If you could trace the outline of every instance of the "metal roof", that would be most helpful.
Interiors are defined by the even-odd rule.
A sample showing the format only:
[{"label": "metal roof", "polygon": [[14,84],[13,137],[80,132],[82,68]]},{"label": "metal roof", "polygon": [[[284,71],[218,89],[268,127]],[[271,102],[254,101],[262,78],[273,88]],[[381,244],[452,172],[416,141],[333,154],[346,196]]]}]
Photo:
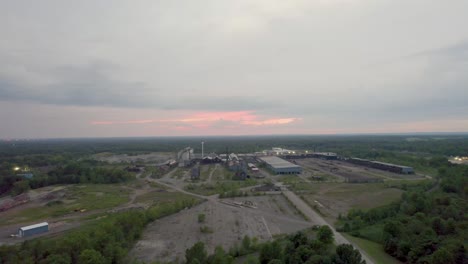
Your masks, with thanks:
[{"label": "metal roof", "polygon": [[290,162],[275,156],[267,156],[265,157],[260,157],[261,160],[267,163],[274,168],[293,168],[291,167],[297,168],[301,166],[294,164]]},{"label": "metal roof", "polygon": [[357,158],[351,158],[354,160],[363,161],[372,163],[377,164],[388,166],[401,168],[408,169],[413,169],[412,167],[399,165],[394,164],[390,163],[382,162],[378,161],[374,161],[365,159]]},{"label": "metal roof", "polygon": [[48,223],[47,222],[43,222],[41,223],[35,224],[19,228],[24,231],[37,228],[39,227],[48,226]]},{"label": "metal roof", "polygon": [[372,163],[379,164],[387,166],[389,166],[401,168],[412,169],[412,167],[399,165],[389,163],[376,161],[372,161]]}]

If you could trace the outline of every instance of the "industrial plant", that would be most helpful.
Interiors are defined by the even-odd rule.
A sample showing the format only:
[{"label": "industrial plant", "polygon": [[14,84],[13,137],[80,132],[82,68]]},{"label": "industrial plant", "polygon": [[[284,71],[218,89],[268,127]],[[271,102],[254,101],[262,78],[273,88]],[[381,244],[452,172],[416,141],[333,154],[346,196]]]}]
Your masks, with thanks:
[{"label": "industrial plant", "polygon": [[260,157],[259,159],[266,164],[269,169],[276,174],[298,174],[302,172],[302,167],[280,158],[275,156],[266,156],[264,157]]}]

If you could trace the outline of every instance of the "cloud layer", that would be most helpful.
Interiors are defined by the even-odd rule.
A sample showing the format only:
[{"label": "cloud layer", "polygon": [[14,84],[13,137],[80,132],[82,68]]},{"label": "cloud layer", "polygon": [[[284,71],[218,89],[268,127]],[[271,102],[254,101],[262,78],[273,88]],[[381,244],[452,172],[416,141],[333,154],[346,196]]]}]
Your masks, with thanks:
[{"label": "cloud layer", "polygon": [[[43,1],[7,1],[0,3],[0,111],[0,122],[8,127],[0,130],[0,137],[133,136],[146,135],[218,134],[321,133],[446,131],[467,131],[468,109],[468,28],[460,25],[468,24],[468,2],[459,0],[447,2],[420,0],[410,2],[401,0],[383,1],[345,0],[309,1],[246,1],[113,1],[112,4],[88,0],[72,3],[47,0]],[[26,123],[18,126],[18,120]]]}]

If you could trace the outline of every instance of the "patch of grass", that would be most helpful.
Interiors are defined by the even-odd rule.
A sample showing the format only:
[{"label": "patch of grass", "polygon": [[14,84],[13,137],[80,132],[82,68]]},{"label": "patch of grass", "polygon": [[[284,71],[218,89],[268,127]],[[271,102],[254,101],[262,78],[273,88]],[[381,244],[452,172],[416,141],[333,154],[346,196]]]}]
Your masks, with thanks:
[{"label": "patch of grass", "polygon": [[63,201],[59,200],[53,200],[55,201],[51,201],[46,204],[46,206],[50,207],[55,206],[62,205],[63,203]]},{"label": "patch of grass", "polygon": [[200,232],[203,233],[213,233],[213,231],[210,227],[206,226],[201,226],[200,228]]},{"label": "patch of grass", "polygon": [[129,199],[129,191],[120,185],[114,184],[101,184],[97,185],[93,184],[89,184],[85,185],[76,185],[70,186],[65,189],[66,195],[64,200],[58,200],[50,202],[44,206],[29,208],[24,209],[24,210],[11,212],[3,216],[0,225],[6,225],[16,223],[35,221],[51,217],[59,217],[68,214],[79,214],[79,212],[75,212],[75,210],[83,210],[90,211],[115,207],[128,201]]},{"label": "patch of grass", "polygon": [[203,195],[209,195],[227,193],[234,191],[236,191],[241,188],[251,186],[258,184],[258,181],[253,179],[248,179],[244,181],[226,181],[207,184],[206,183],[198,184],[190,184],[185,187],[185,189],[191,192]]},{"label": "patch of grass", "polygon": [[303,179],[296,175],[283,175],[279,176],[278,180],[286,185],[291,185],[299,183],[304,183],[305,181]]},{"label": "patch of grass", "polygon": [[380,225],[368,225],[356,231],[360,232],[359,233],[358,237],[362,238],[378,243],[383,243],[383,224],[378,224]]},{"label": "patch of grass", "polygon": [[348,204],[351,208],[364,210],[388,204],[400,198],[402,193],[401,190],[394,188],[390,188],[384,183],[358,183],[354,184],[344,183],[318,183],[313,186],[308,185],[302,188],[302,190],[309,190],[308,195],[304,195],[307,200],[313,200],[315,199],[314,195],[319,195],[327,198],[328,199],[335,199]]},{"label": "patch of grass", "polygon": [[191,196],[183,193],[171,191],[168,191],[164,189],[159,189],[137,196],[135,200],[136,203],[148,203],[153,206],[162,204],[166,203],[170,203],[176,201],[185,197],[191,197]]},{"label": "patch of grass", "polygon": [[215,164],[211,164],[207,165],[201,165],[200,168],[200,179],[203,181],[207,181],[209,177],[209,176],[215,168]]},{"label": "patch of grass", "polygon": [[234,172],[228,170],[225,166],[221,165],[218,165],[218,167],[215,172],[214,172],[212,177],[212,181],[218,181],[231,180],[234,175]]},{"label": "patch of grass", "polygon": [[187,173],[188,171],[187,169],[177,168],[176,168],[172,174],[171,177],[172,178],[182,179]]},{"label": "patch of grass", "polygon": [[354,243],[366,252],[372,259],[375,263],[384,264],[399,264],[402,262],[400,262],[389,255],[385,252],[382,245],[362,238],[353,237],[353,236],[345,234],[343,234],[345,237]]},{"label": "patch of grass", "polygon": [[202,213],[201,213],[199,214],[198,215],[198,222],[201,223],[205,222],[206,215]]}]

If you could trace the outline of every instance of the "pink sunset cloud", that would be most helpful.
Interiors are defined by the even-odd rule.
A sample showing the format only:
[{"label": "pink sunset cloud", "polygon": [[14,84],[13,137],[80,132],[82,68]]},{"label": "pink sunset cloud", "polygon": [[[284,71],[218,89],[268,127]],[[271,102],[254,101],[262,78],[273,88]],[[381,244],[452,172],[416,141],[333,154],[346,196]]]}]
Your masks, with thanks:
[{"label": "pink sunset cloud", "polygon": [[96,125],[105,125],[122,124],[138,124],[153,123],[156,121],[154,120],[131,120],[127,121],[92,121],[91,124]]},{"label": "pink sunset cloud", "polygon": [[[108,125],[131,124],[167,123],[183,123],[190,124],[195,128],[208,128],[221,121],[229,122],[233,124],[251,126],[275,126],[288,124],[302,119],[289,117],[288,118],[280,117],[266,117],[258,115],[253,111],[230,111],[228,112],[205,112],[197,113],[179,118],[167,119],[148,119],[134,120],[94,121],[91,122],[92,125]],[[182,130],[188,130],[187,126]],[[179,125],[176,130],[180,130]]]}]

